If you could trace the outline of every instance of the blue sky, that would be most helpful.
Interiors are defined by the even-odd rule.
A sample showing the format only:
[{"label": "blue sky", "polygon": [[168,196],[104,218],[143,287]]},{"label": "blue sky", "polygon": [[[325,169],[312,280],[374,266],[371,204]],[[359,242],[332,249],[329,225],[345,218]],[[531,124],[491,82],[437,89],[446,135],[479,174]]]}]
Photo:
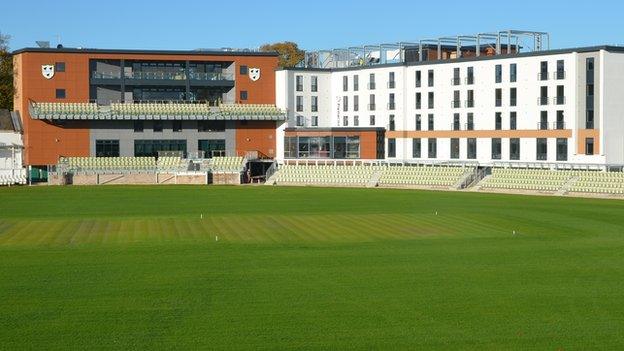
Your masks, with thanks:
[{"label": "blue sky", "polygon": [[295,41],[304,49],[317,49],[413,40],[439,36],[511,29],[525,29],[551,32],[551,48],[557,48],[603,44],[624,44],[624,28],[621,24],[624,5],[622,1],[552,1],[548,0],[498,1],[379,1],[375,2],[335,0],[289,1],[176,1],[103,0],[39,1],[9,1],[1,6],[3,14],[0,24],[0,32],[11,35],[10,49],[36,45],[34,40],[49,40],[55,46],[59,35],[63,45],[102,48],[181,49],[235,47],[256,47],[264,43],[288,40]]}]

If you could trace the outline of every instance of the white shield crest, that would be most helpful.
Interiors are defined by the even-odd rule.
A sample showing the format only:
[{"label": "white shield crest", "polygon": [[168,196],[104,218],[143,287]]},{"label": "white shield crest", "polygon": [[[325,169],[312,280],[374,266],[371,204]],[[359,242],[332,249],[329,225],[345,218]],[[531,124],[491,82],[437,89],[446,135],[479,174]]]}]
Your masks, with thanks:
[{"label": "white shield crest", "polygon": [[257,81],[259,78],[260,80],[260,69],[258,68],[249,68],[249,78],[253,81]]},{"label": "white shield crest", "polygon": [[55,70],[54,65],[42,65],[42,73],[43,77],[47,79],[51,79],[54,75],[55,74]]}]

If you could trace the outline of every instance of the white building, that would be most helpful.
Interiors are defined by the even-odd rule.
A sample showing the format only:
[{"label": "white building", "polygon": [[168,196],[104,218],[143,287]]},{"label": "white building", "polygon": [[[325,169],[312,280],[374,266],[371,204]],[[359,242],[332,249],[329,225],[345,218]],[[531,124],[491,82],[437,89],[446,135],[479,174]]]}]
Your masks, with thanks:
[{"label": "white building", "polygon": [[[388,160],[415,162],[467,161],[485,165],[502,162],[554,163],[605,165],[624,165],[624,91],[619,88],[624,85],[624,47],[601,46],[594,47],[474,56],[450,54],[448,59],[398,62],[335,68],[295,68],[278,71],[276,75],[276,105],[288,110],[288,121],[278,132],[277,159],[299,158],[384,158]],[[353,140],[359,138],[358,152],[334,151],[335,136],[352,135]],[[379,146],[374,143],[374,138],[365,134],[373,133],[384,136]],[[341,138],[337,143],[336,151],[343,147]],[[510,46],[514,52],[519,46]]]},{"label": "white building", "polygon": [[13,116],[6,110],[0,110],[0,185],[3,185],[20,181],[26,177],[26,173],[23,164],[23,144],[21,131],[21,127],[19,123],[19,118]]}]

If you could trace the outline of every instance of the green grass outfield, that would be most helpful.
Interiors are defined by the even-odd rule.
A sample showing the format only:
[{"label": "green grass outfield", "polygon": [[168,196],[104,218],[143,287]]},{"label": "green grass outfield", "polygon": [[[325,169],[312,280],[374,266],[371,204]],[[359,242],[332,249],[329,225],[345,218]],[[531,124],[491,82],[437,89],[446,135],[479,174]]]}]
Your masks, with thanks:
[{"label": "green grass outfield", "polygon": [[371,350],[624,350],[624,201],[472,193],[369,189],[197,186],[14,187],[0,189],[0,350],[136,349]]}]

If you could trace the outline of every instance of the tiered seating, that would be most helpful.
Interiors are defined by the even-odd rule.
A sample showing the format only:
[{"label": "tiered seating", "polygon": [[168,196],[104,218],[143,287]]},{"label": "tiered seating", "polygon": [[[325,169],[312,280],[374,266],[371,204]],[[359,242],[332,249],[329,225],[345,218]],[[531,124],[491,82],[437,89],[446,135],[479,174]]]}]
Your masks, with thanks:
[{"label": "tiered seating", "polygon": [[340,185],[365,186],[371,179],[375,172],[381,171],[386,167],[382,166],[345,166],[323,165],[284,165],[279,168],[276,180],[276,184],[306,184],[329,185]]},{"label": "tiered seating", "polygon": [[98,113],[98,105],[94,103],[57,103],[42,102],[38,103],[34,103],[33,106],[38,114],[49,115],[93,115]]},{"label": "tiered seating", "polygon": [[570,179],[578,173],[578,171],[564,170],[521,169],[508,168],[510,169],[493,168],[491,176],[482,182],[481,187],[495,189],[513,189],[522,190],[543,191],[552,192],[560,190]]},{"label": "tiered seating", "polygon": [[155,170],[157,165],[154,157],[69,157],[61,159],[58,165],[64,165],[68,170],[79,171],[140,171]]},{"label": "tiered seating", "polygon": [[7,175],[0,175],[0,186],[5,186],[18,184],[23,185],[27,184],[27,180],[25,176]]},{"label": "tiered seating", "polygon": [[241,116],[239,115],[262,116],[276,116],[281,115],[284,113],[274,105],[264,104],[221,104],[219,107],[221,114],[226,115],[234,115]]},{"label": "tiered seating", "polygon": [[579,179],[569,190],[570,192],[593,193],[613,194],[620,195],[624,194],[624,172],[606,172],[587,171],[578,173]]},{"label": "tiered seating", "polygon": [[211,114],[210,106],[206,103],[189,104],[179,103],[111,103],[111,115],[141,115],[164,116],[170,115],[183,116],[190,116],[207,115]]},{"label": "tiered seating", "polygon": [[211,165],[210,167],[212,171],[219,172],[241,172],[244,168],[244,163],[245,161],[243,157],[213,157],[211,160]]},{"label": "tiered seating", "polygon": [[158,158],[157,165],[159,169],[164,170],[175,170],[180,168],[182,159],[179,157],[162,156]]},{"label": "tiered seating", "polygon": [[453,185],[459,181],[466,171],[471,170],[473,168],[438,166],[389,166],[380,177],[379,185],[406,186],[443,186],[447,187]]}]

